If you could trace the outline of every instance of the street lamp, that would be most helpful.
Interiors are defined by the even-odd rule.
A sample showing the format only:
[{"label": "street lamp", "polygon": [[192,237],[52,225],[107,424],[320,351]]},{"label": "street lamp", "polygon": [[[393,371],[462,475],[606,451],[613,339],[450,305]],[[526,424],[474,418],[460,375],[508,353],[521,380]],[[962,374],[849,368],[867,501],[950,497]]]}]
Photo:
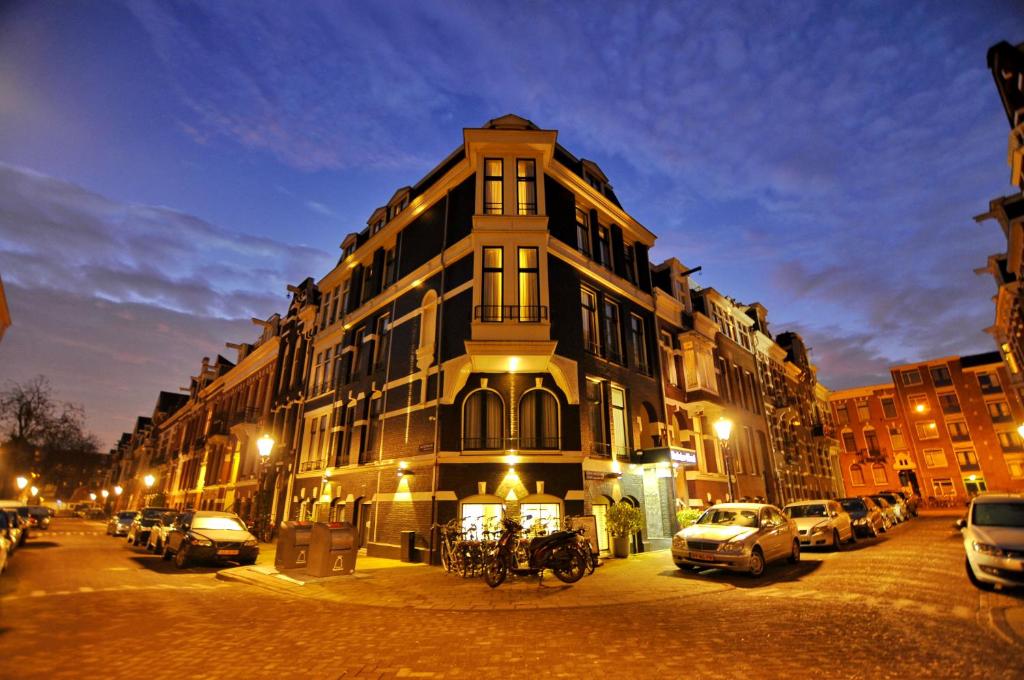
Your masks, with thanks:
[{"label": "street lamp", "polygon": [[265,461],[270,455],[276,443],[274,439],[268,434],[265,434],[258,439],[257,438],[256,445],[261,459]]},{"label": "street lamp", "polygon": [[734,500],[734,495],[732,469],[728,446],[729,441],[733,427],[733,422],[729,419],[721,416],[713,425],[716,435],[721,444],[725,461],[729,497],[730,501]]},{"label": "street lamp", "polygon": [[101,490],[101,495],[105,501],[109,496],[109,491],[105,489]]},{"label": "street lamp", "polygon": [[258,481],[255,502],[255,519],[258,524],[257,531],[257,538],[261,539],[266,537],[267,522],[263,516],[261,505],[261,501],[264,491],[266,464],[271,454],[276,443],[275,439],[268,433],[266,433],[256,440],[257,451],[260,457],[260,461]]},{"label": "street lamp", "polygon": [[23,476],[18,476],[16,479],[16,485],[19,490],[24,490],[28,484],[28,480]]},{"label": "street lamp", "polygon": [[36,497],[38,494],[39,489],[35,486],[30,487],[30,493],[32,497]]},{"label": "street lamp", "polygon": [[1022,424],[1018,426],[1017,431],[1019,435],[1023,440],[1024,438],[1024,424]]},{"label": "street lamp", "polygon": [[123,488],[119,485],[115,485],[114,488],[114,492],[116,496],[120,496],[123,492]]},{"label": "street lamp", "polygon": [[147,489],[151,488],[155,482],[155,478],[152,474],[148,474],[144,476],[143,481]]},{"label": "street lamp", "polygon": [[95,493],[91,492],[89,495],[90,499],[93,501],[95,501],[97,499],[97,495]]}]

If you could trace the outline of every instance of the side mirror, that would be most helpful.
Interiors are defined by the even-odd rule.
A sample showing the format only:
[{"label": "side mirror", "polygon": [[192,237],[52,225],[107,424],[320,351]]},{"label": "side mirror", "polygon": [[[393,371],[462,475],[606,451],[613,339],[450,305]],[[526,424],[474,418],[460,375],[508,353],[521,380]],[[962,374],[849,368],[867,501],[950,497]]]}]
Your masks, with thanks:
[{"label": "side mirror", "polygon": [[960,530],[962,530],[966,528],[967,524],[965,519],[961,518],[958,518],[955,523],[955,527]]}]

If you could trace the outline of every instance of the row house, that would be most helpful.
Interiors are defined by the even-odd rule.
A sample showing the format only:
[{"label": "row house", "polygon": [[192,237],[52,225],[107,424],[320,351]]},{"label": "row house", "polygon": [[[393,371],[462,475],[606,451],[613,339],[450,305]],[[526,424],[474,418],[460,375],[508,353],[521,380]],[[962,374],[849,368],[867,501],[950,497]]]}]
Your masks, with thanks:
[{"label": "row house", "polygon": [[1024,403],[1009,369],[998,352],[945,358],[892,367],[893,383],[844,390],[832,394],[831,403],[842,442],[841,469],[849,493],[867,493],[901,487],[927,498],[964,498],[990,489],[1005,491],[1024,489],[1024,444],[1017,429],[1024,420]]},{"label": "row house", "polygon": [[987,65],[993,76],[1010,128],[1007,159],[1010,166],[1010,183],[1021,190],[1013,194],[992,199],[986,212],[974,218],[978,222],[993,220],[998,224],[1006,241],[1006,251],[989,256],[986,266],[975,270],[979,274],[992,275],[996,285],[994,323],[985,330],[992,335],[1015,383],[1024,385],[1024,293],[1019,286],[1024,274],[1024,44],[1013,46],[1006,42],[1001,42],[988,50]]}]

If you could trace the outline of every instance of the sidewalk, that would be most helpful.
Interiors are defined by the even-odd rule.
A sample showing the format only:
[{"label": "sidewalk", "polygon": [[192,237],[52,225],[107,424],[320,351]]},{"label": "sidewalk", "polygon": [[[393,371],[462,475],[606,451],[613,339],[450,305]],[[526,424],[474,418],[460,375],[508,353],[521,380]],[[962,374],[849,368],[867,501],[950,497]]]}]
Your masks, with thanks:
[{"label": "sidewalk", "polygon": [[230,568],[218,572],[217,579],[243,583],[272,590],[290,596],[369,606],[457,611],[568,608],[593,607],[691,597],[731,589],[730,585],[685,578],[672,562],[669,551],[655,551],[632,556],[628,559],[607,560],[591,575],[572,585],[563,583],[548,573],[540,585],[536,576],[511,578],[495,590],[490,588],[479,578],[465,578],[445,572],[442,568],[419,564],[408,564],[389,559],[359,557],[354,575],[314,578],[299,570],[277,571],[273,566],[273,552],[267,551],[270,559],[265,559],[261,547],[261,558],[255,566]]}]

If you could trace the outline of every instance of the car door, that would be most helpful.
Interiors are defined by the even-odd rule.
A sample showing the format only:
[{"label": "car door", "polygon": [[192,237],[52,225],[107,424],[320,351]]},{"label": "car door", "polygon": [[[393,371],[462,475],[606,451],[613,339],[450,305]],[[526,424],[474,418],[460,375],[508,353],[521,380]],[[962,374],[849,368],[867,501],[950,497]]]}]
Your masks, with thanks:
[{"label": "car door", "polygon": [[180,547],[184,537],[191,523],[191,513],[183,513],[176,518],[172,529],[169,533],[167,539],[168,546],[172,552],[176,552]]},{"label": "car door", "polygon": [[782,528],[782,524],[772,509],[767,507],[761,509],[760,516],[761,532],[762,536],[761,540],[766,560],[770,561],[778,558],[780,550],[780,539],[779,535]]}]

